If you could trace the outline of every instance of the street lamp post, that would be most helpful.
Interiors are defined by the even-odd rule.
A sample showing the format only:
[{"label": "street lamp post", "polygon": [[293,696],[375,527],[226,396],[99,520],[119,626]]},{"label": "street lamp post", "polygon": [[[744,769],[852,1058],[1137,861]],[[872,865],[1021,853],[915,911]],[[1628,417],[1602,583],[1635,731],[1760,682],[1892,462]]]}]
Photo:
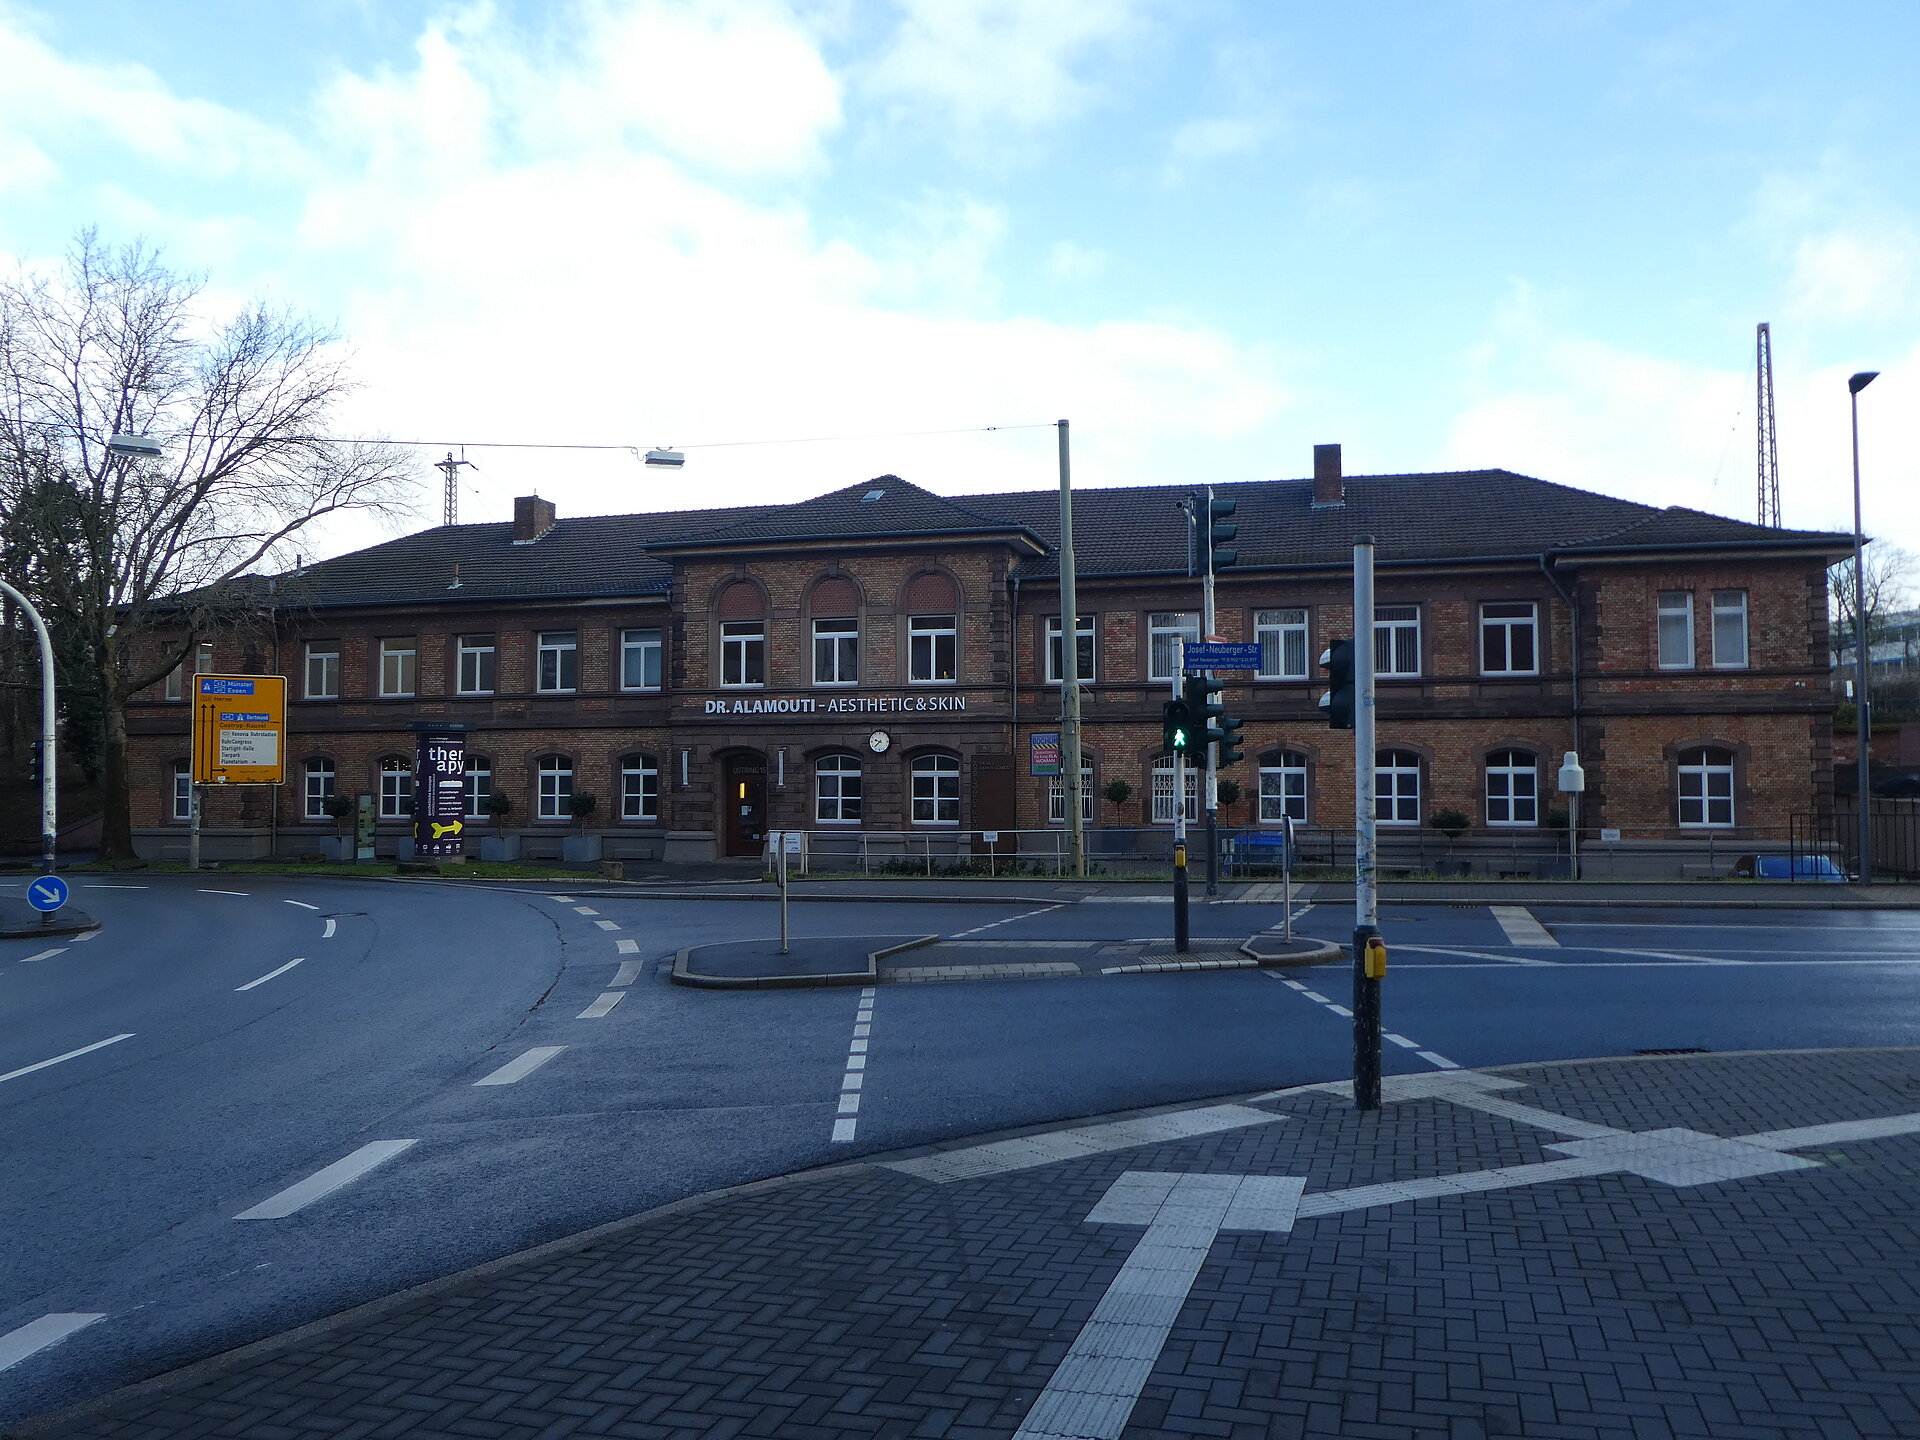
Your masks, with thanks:
[{"label": "street lamp post", "polygon": [[1854,522],[1854,575],[1856,672],[1855,693],[1857,740],[1858,746],[1856,788],[1858,884],[1871,883],[1870,786],[1870,721],[1868,692],[1869,660],[1863,560],[1864,540],[1862,517],[1859,450],[1858,393],[1878,377],[1879,372],[1866,371],[1853,374],[1848,381],[1851,415]]},{"label": "street lamp post", "polygon": [[41,794],[41,841],[43,873],[52,874],[55,867],[57,839],[57,770],[56,733],[57,713],[53,649],[45,622],[28,598],[10,584],[0,579],[0,591],[20,607],[34,629],[39,649],[41,680],[41,745],[40,766]]}]

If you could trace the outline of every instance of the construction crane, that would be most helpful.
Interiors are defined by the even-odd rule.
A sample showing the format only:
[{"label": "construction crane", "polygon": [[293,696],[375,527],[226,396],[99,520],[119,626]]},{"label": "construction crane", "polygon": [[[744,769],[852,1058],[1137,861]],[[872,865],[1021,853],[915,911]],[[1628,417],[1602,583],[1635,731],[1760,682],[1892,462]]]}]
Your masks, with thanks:
[{"label": "construction crane", "polygon": [[1757,397],[1756,401],[1758,465],[1758,521],[1762,526],[1779,527],[1782,523],[1779,484],[1770,330],[1768,322],[1762,322],[1757,326],[1756,345]]}]

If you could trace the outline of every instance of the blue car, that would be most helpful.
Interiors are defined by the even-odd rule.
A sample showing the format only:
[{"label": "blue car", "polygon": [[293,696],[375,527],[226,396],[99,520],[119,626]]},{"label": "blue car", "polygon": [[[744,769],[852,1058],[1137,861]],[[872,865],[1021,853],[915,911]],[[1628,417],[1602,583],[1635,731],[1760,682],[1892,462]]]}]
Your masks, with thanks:
[{"label": "blue car", "polygon": [[1787,856],[1783,855],[1756,856],[1748,855],[1737,860],[1732,872],[1734,878],[1769,880],[1788,880],[1821,883],[1847,883],[1851,878],[1826,856],[1814,855]]}]

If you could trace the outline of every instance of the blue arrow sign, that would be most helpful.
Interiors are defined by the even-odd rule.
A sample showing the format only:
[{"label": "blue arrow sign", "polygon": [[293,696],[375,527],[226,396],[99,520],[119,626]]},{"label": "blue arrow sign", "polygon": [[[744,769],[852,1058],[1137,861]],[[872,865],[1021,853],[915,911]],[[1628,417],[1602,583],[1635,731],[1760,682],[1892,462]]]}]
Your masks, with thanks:
[{"label": "blue arrow sign", "polygon": [[50,912],[61,908],[69,899],[69,887],[65,880],[55,875],[45,875],[29,883],[27,899],[35,909],[44,912]]},{"label": "blue arrow sign", "polygon": [[1183,647],[1184,666],[1189,670],[1236,671],[1255,671],[1259,669],[1261,646],[1257,643],[1189,642]]}]

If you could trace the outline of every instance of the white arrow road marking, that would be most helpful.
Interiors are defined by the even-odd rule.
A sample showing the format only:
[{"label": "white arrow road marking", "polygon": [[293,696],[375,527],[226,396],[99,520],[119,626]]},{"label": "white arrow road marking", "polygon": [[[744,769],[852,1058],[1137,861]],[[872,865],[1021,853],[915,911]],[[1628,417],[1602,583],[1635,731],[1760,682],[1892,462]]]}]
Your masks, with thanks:
[{"label": "white arrow road marking", "polygon": [[235,989],[235,994],[250,990],[290,970],[304,961],[304,957],[298,957],[284,965]]},{"label": "white arrow road marking", "polygon": [[602,1018],[618,1005],[627,992],[623,990],[609,990],[604,992],[584,1010],[575,1018]]},{"label": "white arrow road marking", "polygon": [[83,1328],[105,1318],[105,1313],[71,1313],[48,1314],[0,1336],[0,1371],[4,1371],[44,1349],[58,1343]]},{"label": "white arrow road marking", "polygon": [[285,903],[314,911],[319,910],[319,906],[296,900],[288,899],[283,899],[282,903]]},{"label": "white arrow road marking", "polygon": [[531,1049],[484,1077],[474,1082],[474,1086],[494,1086],[512,1084],[524,1078],[562,1052],[566,1046],[544,1046]]},{"label": "white arrow road marking", "polygon": [[1559,943],[1539,922],[1525,906],[1490,906],[1490,911],[1505,933],[1510,943],[1515,945],[1557,947]]},{"label": "white arrow road marking", "polygon": [[1014,1440],[1112,1440],[1120,1435],[1218,1233],[1223,1230],[1290,1231],[1305,1182],[1302,1177],[1181,1174],[1130,1170],[1118,1178],[1087,1217],[1089,1223],[1146,1225],[1146,1230],[1015,1434]]},{"label": "white arrow road marking", "polygon": [[0,1075],[0,1082],[5,1082],[100,1049],[126,1039],[134,1037],[133,1032],[127,1032],[83,1047]]},{"label": "white arrow road marking", "polygon": [[417,1138],[371,1142],[330,1165],[235,1216],[235,1220],[258,1220],[283,1218],[343,1187],[417,1143]]}]

